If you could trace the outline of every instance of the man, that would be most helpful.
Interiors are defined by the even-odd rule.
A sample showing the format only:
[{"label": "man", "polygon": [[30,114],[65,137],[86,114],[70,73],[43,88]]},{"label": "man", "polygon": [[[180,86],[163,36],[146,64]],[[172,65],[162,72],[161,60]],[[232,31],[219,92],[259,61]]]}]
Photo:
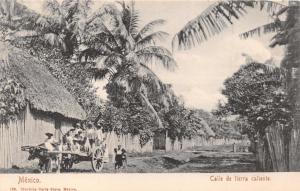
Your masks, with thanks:
[{"label": "man", "polygon": [[78,134],[79,131],[82,131],[82,128],[80,123],[76,123],[75,126],[75,132],[74,130],[75,135]]},{"label": "man", "polygon": [[48,151],[54,151],[56,149],[56,145],[57,143],[53,137],[53,134],[51,133],[46,133],[45,136],[46,134],[47,138],[44,143],[45,147]]},{"label": "man", "polygon": [[80,152],[80,146],[79,141],[80,141],[77,137],[76,135],[75,138],[73,140],[73,144],[71,150],[74,152]]},{"label": "man", "polygon": [[75,129],[72,129],[68,131],[65,136],[66,142],[66,143],[68,146],[68,147],[70,151],[73,145],[73,140],[75,136],[74,133]]},{"label": "man", "polygon": [[[46,133],[47,138],[44,143],[45,148],[49,151],[55,151],[59,150],[59,144],[54,138],[52,133]],[[50,154],[43,162],[47,169],[51,169],[52,163],[53,160],[54,162],[54,163],[57,167],[57,174],[60,170],[60,163],[61,155],[56,155]],[[41,167],[41,164],[40,165]]]}]

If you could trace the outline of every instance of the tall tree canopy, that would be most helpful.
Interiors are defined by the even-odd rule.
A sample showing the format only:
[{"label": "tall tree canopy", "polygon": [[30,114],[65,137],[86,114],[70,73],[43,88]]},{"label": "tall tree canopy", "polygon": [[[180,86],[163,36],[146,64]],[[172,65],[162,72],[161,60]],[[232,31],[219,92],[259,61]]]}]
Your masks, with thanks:
[{"label": "tall tree canopy", "polygon": [[162,122],[157,112],[149,99],[151,94],[155,94],[159,98],[165,99],[168,92],[161,81],[149,67],[153,64],[158,64],[169,70],[175,69],[176,63],[172,56],[171,52],[165,48],[157,45],[157,41],[165,38],[168,34],[162,31],[153,32],[155,26],[161,25],[166,22],[160,19],[150,22],[140,29],[139,26],[139,16],[133,2],[130,3],[120,2],[117,4],[110,4],[103,6],[107,13],[105,17],[97,17],[85,26],[87,32],[82,37],[85,47],[79,57],[81,61],[83,57],[87,61],[92,58],[96,63],[95,71],[97,79],[107,78],[109,82],[107,86],[108,92],[113,96],[117,91],[124,90],[123,94],[130,93],[137,95],[139,99],[143,100],[144,105],[148,107],[158,123],[159,127],[162,127]]},{"label": "tall tree canopy", "polygon": [[219,111],[227,114],[238,115],[247,119],[253,129],[249,129],[249,135],[253,136],[258,132],[264,134],[265,128],[277,122],[288,127],[290,118],[290,109],[286,91],[283,87],[285,80],[285,73],[280,68],[270,69],[264,64],[251,62],[241,67],[240,69],[224,82],[224,88],[221,93],[227,97],[227,104],[219,106]]}]

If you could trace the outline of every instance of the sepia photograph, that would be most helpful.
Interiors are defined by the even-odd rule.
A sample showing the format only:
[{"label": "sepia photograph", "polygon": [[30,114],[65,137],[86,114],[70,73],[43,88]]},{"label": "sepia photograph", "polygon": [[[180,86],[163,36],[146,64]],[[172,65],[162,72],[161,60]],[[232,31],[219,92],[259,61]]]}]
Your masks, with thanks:
[{"label": "sepia photograph", "polygon": [[[186,173],[217,173],[296,172],[300,170],[300,1],[250,0],[169,1],[165,0],[133,1],[70,0],[0,0],[0,174],[20,174],[16,183],[39,183],[40,179],[27,177],[21,174],[65,174]],[[253,176],[250,181],[271,181],[269,176]],[[209,177],[209,181],[225,181],[223,176],[214,175]],[[231,181],[248,181],[248,177],[234,176]],[[63,191],[77,191],[71,189]]]}]

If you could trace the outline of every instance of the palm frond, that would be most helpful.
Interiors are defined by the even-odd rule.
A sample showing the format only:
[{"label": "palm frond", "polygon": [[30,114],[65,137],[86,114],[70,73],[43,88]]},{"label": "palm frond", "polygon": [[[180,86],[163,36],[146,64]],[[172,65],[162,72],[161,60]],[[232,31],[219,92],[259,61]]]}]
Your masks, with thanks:
[{"label": "palm frond", "polygon": [[249,31],[243,33],[239,35],[241,37],[239,38],[245,39],[256,36],[261,36],[263,34],[267,34],[277,32],[283,29],[284,24],[285,26],[285,21],[280,21],[278,22],[272,22],[259,27],[253,29]]},{"label": "palm frond", "polygon": [[97,80],[101,80],[105,79],[105,78],[109,73],[110,75],[110,73],[109,69],[105,68],[106,69],[95,69],[94,73],[93,71],[94,75],[94,79]]},{"label": "palm frond", "polygon": [[133,37],[135,37],[137,35],[138,31],[139,15],[137,10],[135,10],[135,4],[132,0],[128,6],[124,1],[122,2],[117,2],[121,4],[122,8],[122,22],[124,25],[129,35],[130,35]]},{"label": "palm frond", "polygon": [[162,31],[157,31],[142,38],[136,42],[136,49],[138,50],[142,48],[145,48],[147,46],[155,46],[156,44],[157,39],[158,41],[162,41],[166,39],[169,35],[169,33]]},{"label": "palm frond", "polygon": [[15,8],[16,0],[12,0],[8,1],[5,0],[1,0],[0,3],[0,14],[6,17],[6,20],[10,22],[15,15]]},{"label": "palm frond", "polygon": [[281,79],[284,78],[284,70],[281,68],[275,65],[273,59],[270,59],[265,62],[266,63],[261,63],[255,60],[250,56],[247,54],[243,53],[242,56],[244,56],[246,60],[246,65],[243,67],[252,67],[250,68],[259,70],[262,69],[266,75],[267,74],[272,75],[277,77]]},{"label": "palm frond", "polygon": [[131,70],[130,72],[130,68],[124,65],[122,65],[114,74],[110,76],[110,80],[109,81],[116,83],[120,85],[124,84],[124,83],[128,84],[126,86],[127,91],[131,91],[127,88],[129,88],[128,81],[129,83],[129,80],[133,73],[132,72]]},{"label": "palm frond", "polygon": [[89,35],[88,39],[86,41],[87,44],[89,44],[89,46],[93,45],[97,43],[101,43],[106,44],[107,48],[112,51],[113,49],[115,50],[122,46],[120,41],[118,37],[109,30],[104,23],[99,23],[99,22],[93,26],[97,28],[93,29],[88,27],[87,30],[87,34],[84,35],[88,36]]},{"label": "palm frond", "polygon": [[42,6],[43,6],[43,10],[46,12],[43,12],[49,15],[62,15],[62,12],[60,4],[57,0],[45,0]]},{"label": "palm frond", "polygon": [[144,26],[136,36],[135,40],[137,41],[142,38],[146,35],[148,34],[146,33],[152,32],[155,27],[158,26],[165,24],[167,22],[163,19],[159,19],[152,21]]},{"label": "palm frond", "polygon": [[115,70],[114,69],[121,65],[121,60],[120,55],[119,55],[115,53],[112,53],[106,56],[102,56],[98,57],[95,61],[97,66],[97,68],[101,69],[105,69],[104,68]]},{"label": "palm frond", "polygon": [[137,75],[147,86],[150,90],[150,92],[161,92],[163,89],[163,84],[159,77],[146,65],[141,63],[141,66],[138,71]]},{"label": "palm frond", "polygon": [[86,63],[87,62],[89,58],[93,59],[97,58],[98,54],[98,51],[94,49],[90,48],[88,48],[80,52],[80,53],[78,57],[79,62],[83,61],[82,60],[83,57]]},{"label": "palm frond", "polygon": [[48,33],[44,35],[44,38],[50,45],[59,47],[63,49],[65,52],[66,48],[66,45],[64,41],[59,35],[52,33]]},{"label": "palm frond", "polygon": [[172,71],[173,70],[177,67],[177,64],[173,57],[171,52],[167,49],[163,47],[157,46],[150,46],[137,51],[136,54],[140,62],[144,63],[145,64],[157,64],[161,65],[165,68]]},{"label": "palm frond", "polygon": [[12,37],[16,39],[19,38],[34,37],[38,36],[37,32],[33,30],[17,30],[19,31],[15,31],[9,35],[13,36]]},{"label": "palm frond", "polygon": [[279,32],[272,38],[271,42],[272,43],[268,46],[272,48],[276,46],[277,45],[284,45],[288,43],[289,34],[292,32],[293,32],[293,30],[289,30],[289,31],[284,30]]},{"label": "palm frond", "polygon": [[50,22],[48,21],[46,17],[42,16],[41,16],[37,19],[36,23],[37,25],[42,27],[43,28],[47,28],[51,26]]},{"label": "palm frond", "polygon": [[274,15],[285,6],[280,3],[271,1],[254,1],[242,0],[238,1],[232,0],[227,0],[225,1],[219,1],[213,4],[204,11],[201,14],[191,21],[182,29],[174,36],[172,44],[174,50],[175,46],[180,49],[185,48],[185,49],[193,47],[197,44],[199,44],[216,35],[223,31],[229,24],[233,24],[234,20],[238,20],[242,15],[246,13],[246,8],[253,8],[258,7],[262,10],[266,11],[272,15]]},{"label": "palm frond", "polygon": [[93,2],[90,0],[64,0],[61,4],[61,6],[64,11],[66,15],[65,16],[67,21],[72,22],[74,19],[79,21],[80,17],[86,17],[88,16],[88,12],[91,10],[91,6]]}]

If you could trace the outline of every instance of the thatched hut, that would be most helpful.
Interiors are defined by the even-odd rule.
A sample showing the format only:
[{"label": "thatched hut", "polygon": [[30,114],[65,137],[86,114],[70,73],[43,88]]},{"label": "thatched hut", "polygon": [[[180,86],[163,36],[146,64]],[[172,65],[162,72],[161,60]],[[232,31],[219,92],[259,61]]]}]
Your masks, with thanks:
[{"label": "thatched hut", "polygon": [[[6,119],[0,118],[0,168],[9,168],[13,165],[20,165],[27,159],[28,155],[27,153],[21,151],[21,146],[26,145],[36,145],[42,143],[45,139],[45,133],[48,132],[53,133],[57,139],[61,139],[63,133],[70,129],[75,122],[85,119],[86,115],[82,108],[72,96],[50,73],[39,60],[20,50],[0,42],[0,81],[6,77],[12,78],[18,81],[22,86],[24,90],[24,96],[25,104],[14,119]],[[0,111],[5,105],[4,94],[0,96]]]}]

